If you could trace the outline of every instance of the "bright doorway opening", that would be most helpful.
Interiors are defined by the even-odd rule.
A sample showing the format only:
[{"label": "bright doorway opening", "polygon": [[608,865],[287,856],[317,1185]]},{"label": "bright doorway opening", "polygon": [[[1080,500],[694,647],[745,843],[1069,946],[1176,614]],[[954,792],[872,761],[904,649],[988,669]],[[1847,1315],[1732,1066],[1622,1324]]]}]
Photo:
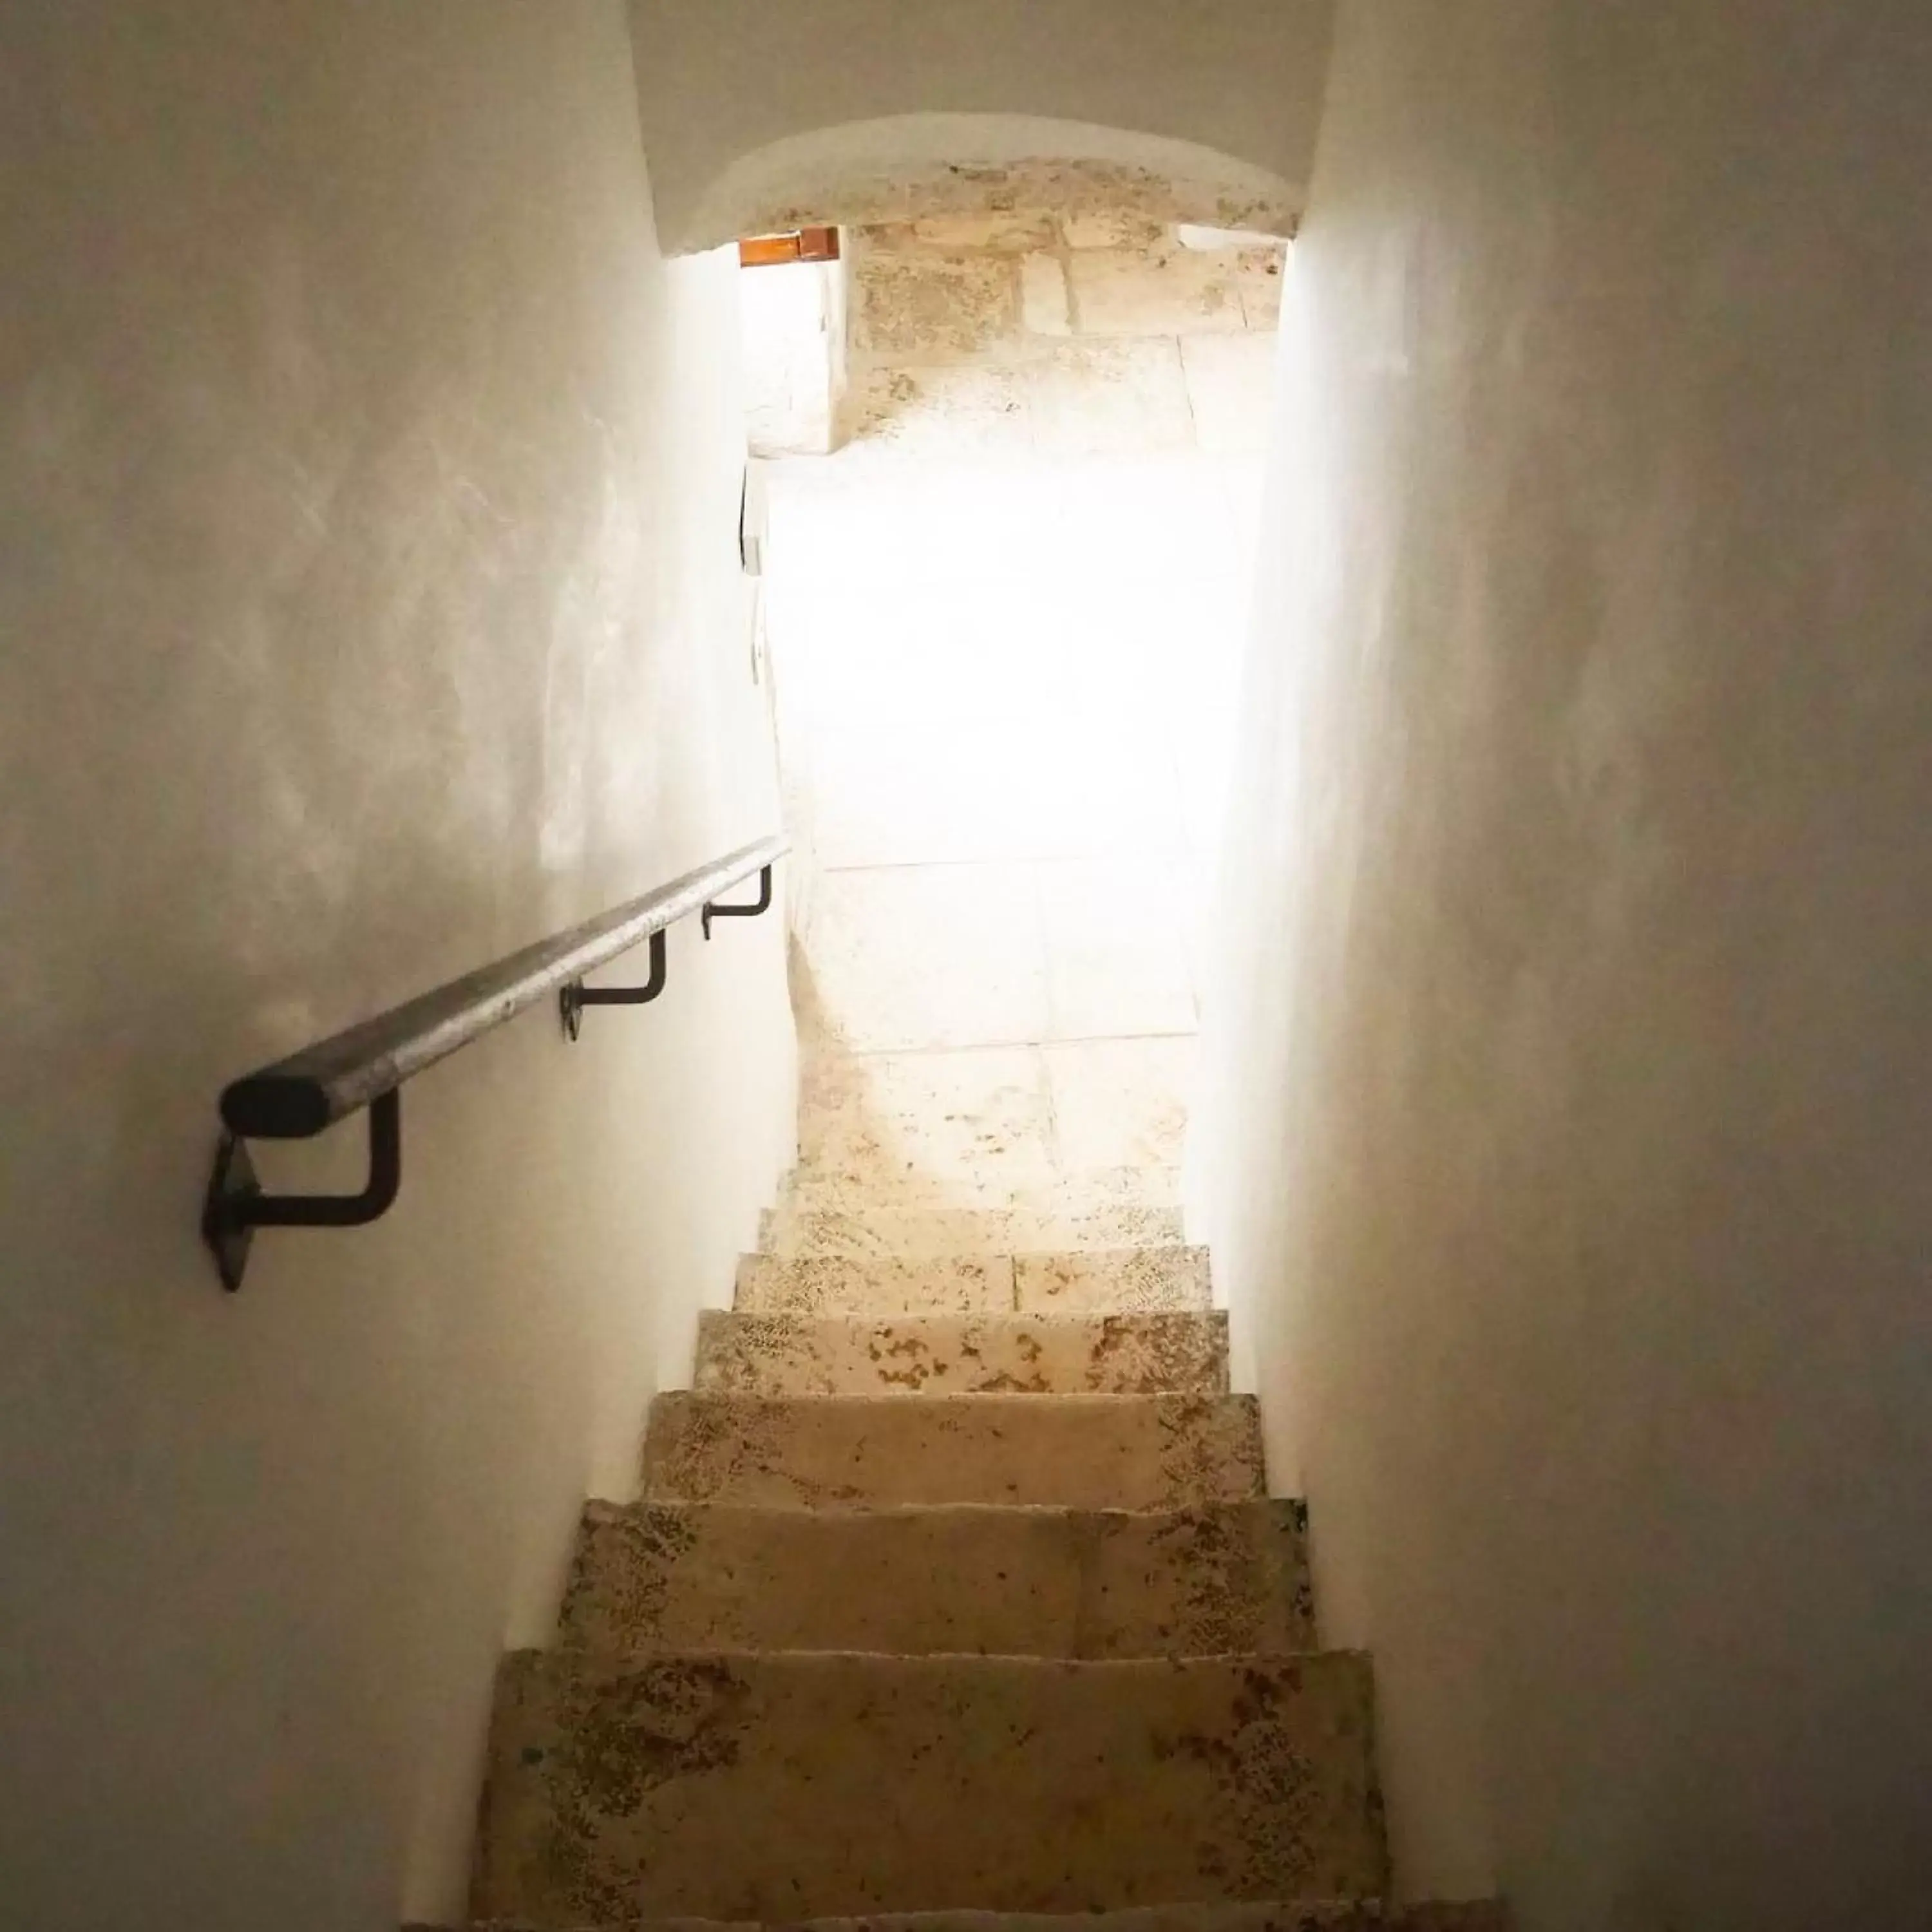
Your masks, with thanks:
[{"label": "bright doorway opening", "polygon": [[1021,1201],[1068,1186],[1166,1209],[1177,1203],[1208,916],[1246,620],[1286,244],[1277,238],[1174,226],[1107,203],[1036,208],[992,186],[995,207],[843,230],[833,259],[784,260],[741,272],[768,656],[776,685],[789,820],[799,840],[796,970],[813,1115],[832,1144],[802,1150],[822,1170],[847,1160],[895,1174],[908,1205]]}]

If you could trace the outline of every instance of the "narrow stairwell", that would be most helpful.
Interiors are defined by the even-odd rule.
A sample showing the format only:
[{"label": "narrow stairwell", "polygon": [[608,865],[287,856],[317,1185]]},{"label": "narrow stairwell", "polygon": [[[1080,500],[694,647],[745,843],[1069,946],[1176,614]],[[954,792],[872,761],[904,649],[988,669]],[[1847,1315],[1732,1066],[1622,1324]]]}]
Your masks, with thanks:
[{"label": "narrow stairwell", "polygon": [[548,1928],[843,1919],[950,1928],[1051,1926],[1054,1915],[1106,1915],[1109,1932],[1258,1932],[1384,1924],[1466,1932],[1501,1922],[1486,1906],[1430,1906],[1383,1916],[1387,1876],[1366,1657],[1317,1648],[1300,1504],[1268,1497],[1254,1400],[1229,1391],[1226,1316],[1211,1308],[1207,1255],[1184,1245],[1171,1208],[1077,1189],[968,1208],[859,1202],[804,1174],[741,1265],[734,1310],[705,1318],[692,1388],[659,1396],[648,1420],[638,1503],[588,1505],[554,1648],[511,1655],[500,1682],[472,1900],[479,1922]]}]

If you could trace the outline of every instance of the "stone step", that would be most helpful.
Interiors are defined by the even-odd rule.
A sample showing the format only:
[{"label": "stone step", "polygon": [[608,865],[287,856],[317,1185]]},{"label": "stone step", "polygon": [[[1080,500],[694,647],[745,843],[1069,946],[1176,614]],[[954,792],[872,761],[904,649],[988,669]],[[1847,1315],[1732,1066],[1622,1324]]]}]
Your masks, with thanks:
[{"label": "stone step", "polygon": [[1172,1246],[917,1258],[893,1256],[833,1255],[786,1258],[763,1253],[740,1258],[734,1305],[740,1312],[867,1316],[919,1314],[1185,1312],[1206,1311],[1212,1305],[1208,1252],[1204,1248]]},{"label": "stone step", "polygon": [[1214,1396],[1228,1390],[1226,1316],[1210,1312],[1069,1316],[917,1316],[863,1318],[712,1311],[700,1316],[695,1386],[703,1390],[772,1395],[894,1395],[992,1393],[1148,1394],[1168,1391]]},{"label": "stone step", "polygon": [[[1113,1209],[1180,1214],[1181,1177],[1178,1167],[1161,1165],[1064,1169],[1051,1173],[1000,1178],[983,1172],[932,1172],[919,1166],[881,1168],[868,1162],[862,1172],[806,1160],[795,1169],[780,1202],[780,1211],[872,1214],[964,1210],[1077,1220]],[[813,1139],[809,1102],[802,1106],[802,1139]]]},{"label": "stone step", "polygon": [[1205,1310],[1212,1306],[1209,1255],[1205,1247],[1185,1246],[1021,1254],[1014,1257],[1016,1304],[1023,1312],[1070,1313]]},{"label": "stone step", "polygon": [[663,1651],[848,1650],[916,1655],[953,1653],[1093,1658],[1304,1651],[1315,1645],[1302,1506],[1272,1499],[1158,1514],[962,1506],[872,1511],[764,1510],[705,1504],[590,1504],[585,1512],[562,1616],[564,1642],[614,1657]]},{"label": "stone step", "polygon": [[[572,1928],[572,1932],[1505,1932],[1506,1918],[1498,1901],[1484,1900],[1385,1908],[1377,1902],[1297,1904],[1276,1901],[1187,1904],[1075,1914],[1006,1912],[972,1910],[874,1914],[864,1917],[764,1922],[698,1918],[631,1919]],[[468,1932],[544,1932],[530,1922],[497,1920],[471,1925]],[[401,1928],[403,1932],[455,1932],[455,1929],[420,1925]]]},{"label": "stone step", "polygon": [[827,1508],[954,1504],[1034,1504],[1090,1509],[1160,1510],[1259,1498],[1265,1494],[1258,1413],[1250,1396],[970,1395],[882,1400],[872,1397],[764,1397],[684,1391],[660,1395],[652,1403],[642,1462],[644,1499],[708,1501],[770,1507]]},{"label": "stone step", "polygon": [[986,1911],[1071,1912],[1204,1900],[1373,1898],[1385,1889],[1386,1867],[1372,1766],[1370,1672],[1359,1653],[1108,1663],[840,1654],[678,1655],[635,1664],[525,1652],[506,1660],[492,1731],[474,1900],[479,1916],[524,1917],[549,1927],[659,1914],[760,1920],[974,1906]]},{"label": "stone step", "polygon": [[796,1196],[761,1220],[759,1247],[782,1257],[835,1255],[856,1258],[923,1258],[1182,1244],[1185,1240],[1179,1210],[1106,1201],[1086,1206],[890,1208],[812,1204],[820,1196]]},{"label": "stone step", "polygon": [[860,1316],[1010,1314],[1016,1310],[1012,1258],[1006,1256],[930,1257],[826,1256],[788,1258],[761,1254],[741,1256],[736,1274],[734,1308],[745,1312]]}]

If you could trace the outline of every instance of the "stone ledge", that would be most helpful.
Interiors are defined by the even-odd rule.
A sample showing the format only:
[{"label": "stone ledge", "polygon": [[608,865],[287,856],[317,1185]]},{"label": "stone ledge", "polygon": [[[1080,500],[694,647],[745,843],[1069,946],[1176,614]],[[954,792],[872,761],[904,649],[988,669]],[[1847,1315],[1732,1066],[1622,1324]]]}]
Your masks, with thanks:
[{"label": "stone ledge", "polygon": [[766,1395],[874,1395],[882,1397],[965,1394],[1225,1394],[1228,1387],[1226,1316],[1207,1312],[868,1318],[709,1310],[700,1316],[695,1386],[702,1391]]},{"label": "stone ledge", "polygon": [[643,1495],[650,1501],[713,1501],[778,1508],[863,1508],[908,1504],[985,1503],[1151,1510],[1262,1498],[1265,1494],[1258,1408],[1247,1396],[978,1395],[908,1397],[762,1397],[682,1391],[659,1396],[652,1403],[643,1457]]},{"label": "stone ledge", "polygon": [[584,1514],[560,1623],[565,1646],[604,1654],[640,1656],[664,1650],[857,1650],[910,1655],[952,1654],[1104,1658],[1304,1652],[1316,1647],[1302,1505],[1274,1499],[1168,1512],[1094,1511],[969,1505],[860,1511],[762,1510],[709,1504],[590,1504]]},{"label": "stone ledge", "polygon": [[785,1258],[762,1253],[740,1258],[734,1305],[740,1312],[850,1316],[1021,1313],[1076,1315],[1207,1312],[1212,1304],[1208,1253],[1204,1248],[1175,1245],[1132,1246],[1067,1251],[908,1258],[892,1254],[846,1252]]},{"label": "stone ledge", "polygon": [[832,1914],[915,1909],[975,1898],[994,1910],[1060,1912],[1235,1896],[1316,1900],[1380,1896],[1387,1875],[1371,1757],[1372,1694],[1368,1660],[1359,1653],[1108,1663],[839,1655],[674,1655],[638,1665],[526,1652],[506,1660],[493,1729],[476,1892],[482,1911],[559,1924],[636,1913],[779,1918],[809,1900]]},{"label": "stone ledge", "polygon": [[[1506,1932],[1507,1916],[1499,1903],[1486,1900],[1418,1904],[1390,1911],[1376,1903],[1201,1904],[1076,1914],[1006,1913],[977,1910],[889,1914],[783,1922],[754,1922],[688,1918],[640,1920],[571,1927],[568,1932]],[[404,1927],[401,1932],[556,1932],[522,1922],[474,1922],[463,1928]]]}]

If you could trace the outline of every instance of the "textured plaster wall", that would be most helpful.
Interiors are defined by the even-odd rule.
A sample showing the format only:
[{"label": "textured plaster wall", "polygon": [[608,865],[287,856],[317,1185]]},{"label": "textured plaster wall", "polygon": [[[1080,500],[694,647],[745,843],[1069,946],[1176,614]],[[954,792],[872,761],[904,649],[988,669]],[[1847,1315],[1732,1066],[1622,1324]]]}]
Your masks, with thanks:
[{"label": "textured plaster wall", "polygon": [[[959,164],[1077,157],[1139,166],[1179,190],[1184,204],[1165,217],[1250,225],[1292,220],[1308,176],[1333,8],[1330,0],[1200,0],[1180,8],[1154,0],[633,0],[641,110],[664,244],[668,248],[712,246],[738,233],[814,220],[890,219],[893,195],[956,176]],[[969,182],[964,208],[983,201]]]},{"label": "textured plaster wall", "polygon": [[[792,1145],[794,1076],[778,920],[672,934],[669,994],[646,1013],[592,1015],[576,1049],[537,1011],[407,1088],[400,1203],[368,1231],[263,1235],[244,1293],[224,1298],[194,1234],[220,1084],[234,1074],[768,830],[777,813],[764,695],[751,683],[736,531],[740,458],[730,262],[658,260],[621,5],[418,0],[404,8],[210,0],[193,8],[10,9],[0,38],[0,1918],[55,1932],[143,1928],[369,1929],[460,1904],[491,1676],[502,1647],[548,1629],[580,1498],[627,1492],[646,1395],[688,1373],[697,1306],[719,1300]],[[353,1185],[362,1149],[353,1125],[314,1146],[264,1150],[274,1182]]]},{"label": "textured plaster wall", "polygon": [[1932,1873],[1924,1814],[1932,1779],[1932,1328],[1927,910],[1932,898],[1932,20],[1904,0],[1860,7],[1365,0],[1343,11],[1310,206],[1290,285],[1273,550],[1250,674],[1220,997],[1210,1004],[1220,1100],[1202,1148],[1217,1264],[1258,1368],[1276,1482],[1306,1481],[1324,1638],[1375,1648],[1384,1767],[1400,1871],[1409,1886],[1456,1892],[1500,1879],[1528,1932],[1769,1932],[1922,1921]]}]

